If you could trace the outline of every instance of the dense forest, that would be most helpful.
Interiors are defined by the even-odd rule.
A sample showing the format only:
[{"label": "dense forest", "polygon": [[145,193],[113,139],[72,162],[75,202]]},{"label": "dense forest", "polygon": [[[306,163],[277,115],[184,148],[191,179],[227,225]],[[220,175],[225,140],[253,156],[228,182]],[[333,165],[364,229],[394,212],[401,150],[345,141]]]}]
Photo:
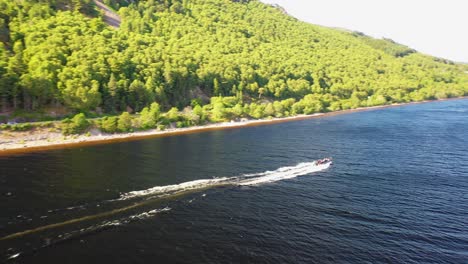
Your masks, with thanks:
[{"label": "dense forest", "polygon": [[118,29],[110,27],[103,22],[103,15],[91,0],[56,1],[36,0],[0,0],[0,113],[10,113],[19,111],[48,113],[49,109],[62,108],[71,113],[119,114],[123,112],[180,111],[189,106],[192,115],[205,116],[213,121],[239,117],[251,117],[256,118],[330,111],[394,103],[463,96],[468,94],[468,66],[421,54],[410,48],[387,39],[373,39],[361,33],[323,27],[302,22],[285,14],[283,10],[254,0],[193,0],[101,1],[117,11],[123,21]]}]

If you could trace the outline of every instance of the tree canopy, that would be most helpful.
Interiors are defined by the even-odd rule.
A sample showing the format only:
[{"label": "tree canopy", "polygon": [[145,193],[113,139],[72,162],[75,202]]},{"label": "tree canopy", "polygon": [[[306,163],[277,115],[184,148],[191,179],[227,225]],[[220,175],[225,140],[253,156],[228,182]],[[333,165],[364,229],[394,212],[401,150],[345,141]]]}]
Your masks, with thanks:
[{"label": "tree canopy", "polygon": [[[92,0],[59,1],[33,0],[16,1],[0,0],[0,109],[21,109],[33,111],[52,105],[61,106],[76,112],[99,112],[119,114],[128,111],[138,112],[148,107],[141,122],[153,126],[152,119],[161,110],[186,107],[201,94],[206,97],[227,97],[236,99],[234,105],[217,98],[204,108],[213,111],[212,120],[224,120],[234,114],[241,117],[243,112],[255,117],[338,110],[367,106],[468,95],[468,77],[466,66],[421,54],[412,49],[388,39],[376,40],[358,32],[350,32],[313,25],[299,21],[287,15],[279,8],[256,1],[192,0],[102,1],[118,11],[123,21],[119,29],[113,29],[105,24]],[[118,124],[123,131],[129,128],[128,122]],[[202,112],[203,100],[196,110]],[[149,106],[158,104],[158,109]]]}]

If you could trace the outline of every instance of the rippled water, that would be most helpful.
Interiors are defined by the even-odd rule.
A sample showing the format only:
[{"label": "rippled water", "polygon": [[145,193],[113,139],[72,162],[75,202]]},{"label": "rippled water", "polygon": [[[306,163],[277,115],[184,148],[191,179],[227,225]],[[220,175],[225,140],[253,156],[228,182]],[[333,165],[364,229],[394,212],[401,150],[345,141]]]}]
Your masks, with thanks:
[{"label": "rippled water", "polygon": [[[219,131],[98,146],[48,151],[0,158],[0,262],[25,263],[249,263],[468,263],[468,99],[400,107],[265,126]],[[334,165],[328,168],[314,166],[313,161],[328,156],[334,157]]]}]

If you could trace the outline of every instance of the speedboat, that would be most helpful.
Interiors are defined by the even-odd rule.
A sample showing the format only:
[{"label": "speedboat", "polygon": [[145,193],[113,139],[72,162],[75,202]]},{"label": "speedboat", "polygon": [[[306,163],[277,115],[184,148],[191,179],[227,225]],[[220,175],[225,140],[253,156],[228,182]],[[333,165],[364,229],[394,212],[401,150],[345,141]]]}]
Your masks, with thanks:
[{"label": "speedboat", "polygon": [[333,162],[331,156],[330,158],[326,158],[317,160],[315,163],[317,165],[323,165],[325,164],[332,165]]}]

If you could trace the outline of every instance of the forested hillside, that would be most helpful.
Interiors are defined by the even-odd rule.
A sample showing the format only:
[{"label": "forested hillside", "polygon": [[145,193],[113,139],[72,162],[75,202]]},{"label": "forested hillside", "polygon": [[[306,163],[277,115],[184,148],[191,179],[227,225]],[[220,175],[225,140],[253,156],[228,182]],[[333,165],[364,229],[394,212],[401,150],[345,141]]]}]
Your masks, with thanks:
[{"label": "forested hillside", "polygon": [[2,112],[23,111],[41,111],[50,107],[62,107],[71,112],[104,113],[138,112],[156,101],[163,111],[175,106],[181,110],[187,106],[203,106],[213,120],[231,117],[266,117],[319,112],[410,101],[454,97],[468,94],[468,77],[466,66],[421,54],[412,49],[389,40],[376,40],[359,33],[326,28],[305,23],[292,18],[279,9],[254,0],[192,0],[102,1],[118,11],[123,22],[117,30],[105,24],[100,13],[91,0],[57,1],[35,0],[0,0],[0,108]]}]

